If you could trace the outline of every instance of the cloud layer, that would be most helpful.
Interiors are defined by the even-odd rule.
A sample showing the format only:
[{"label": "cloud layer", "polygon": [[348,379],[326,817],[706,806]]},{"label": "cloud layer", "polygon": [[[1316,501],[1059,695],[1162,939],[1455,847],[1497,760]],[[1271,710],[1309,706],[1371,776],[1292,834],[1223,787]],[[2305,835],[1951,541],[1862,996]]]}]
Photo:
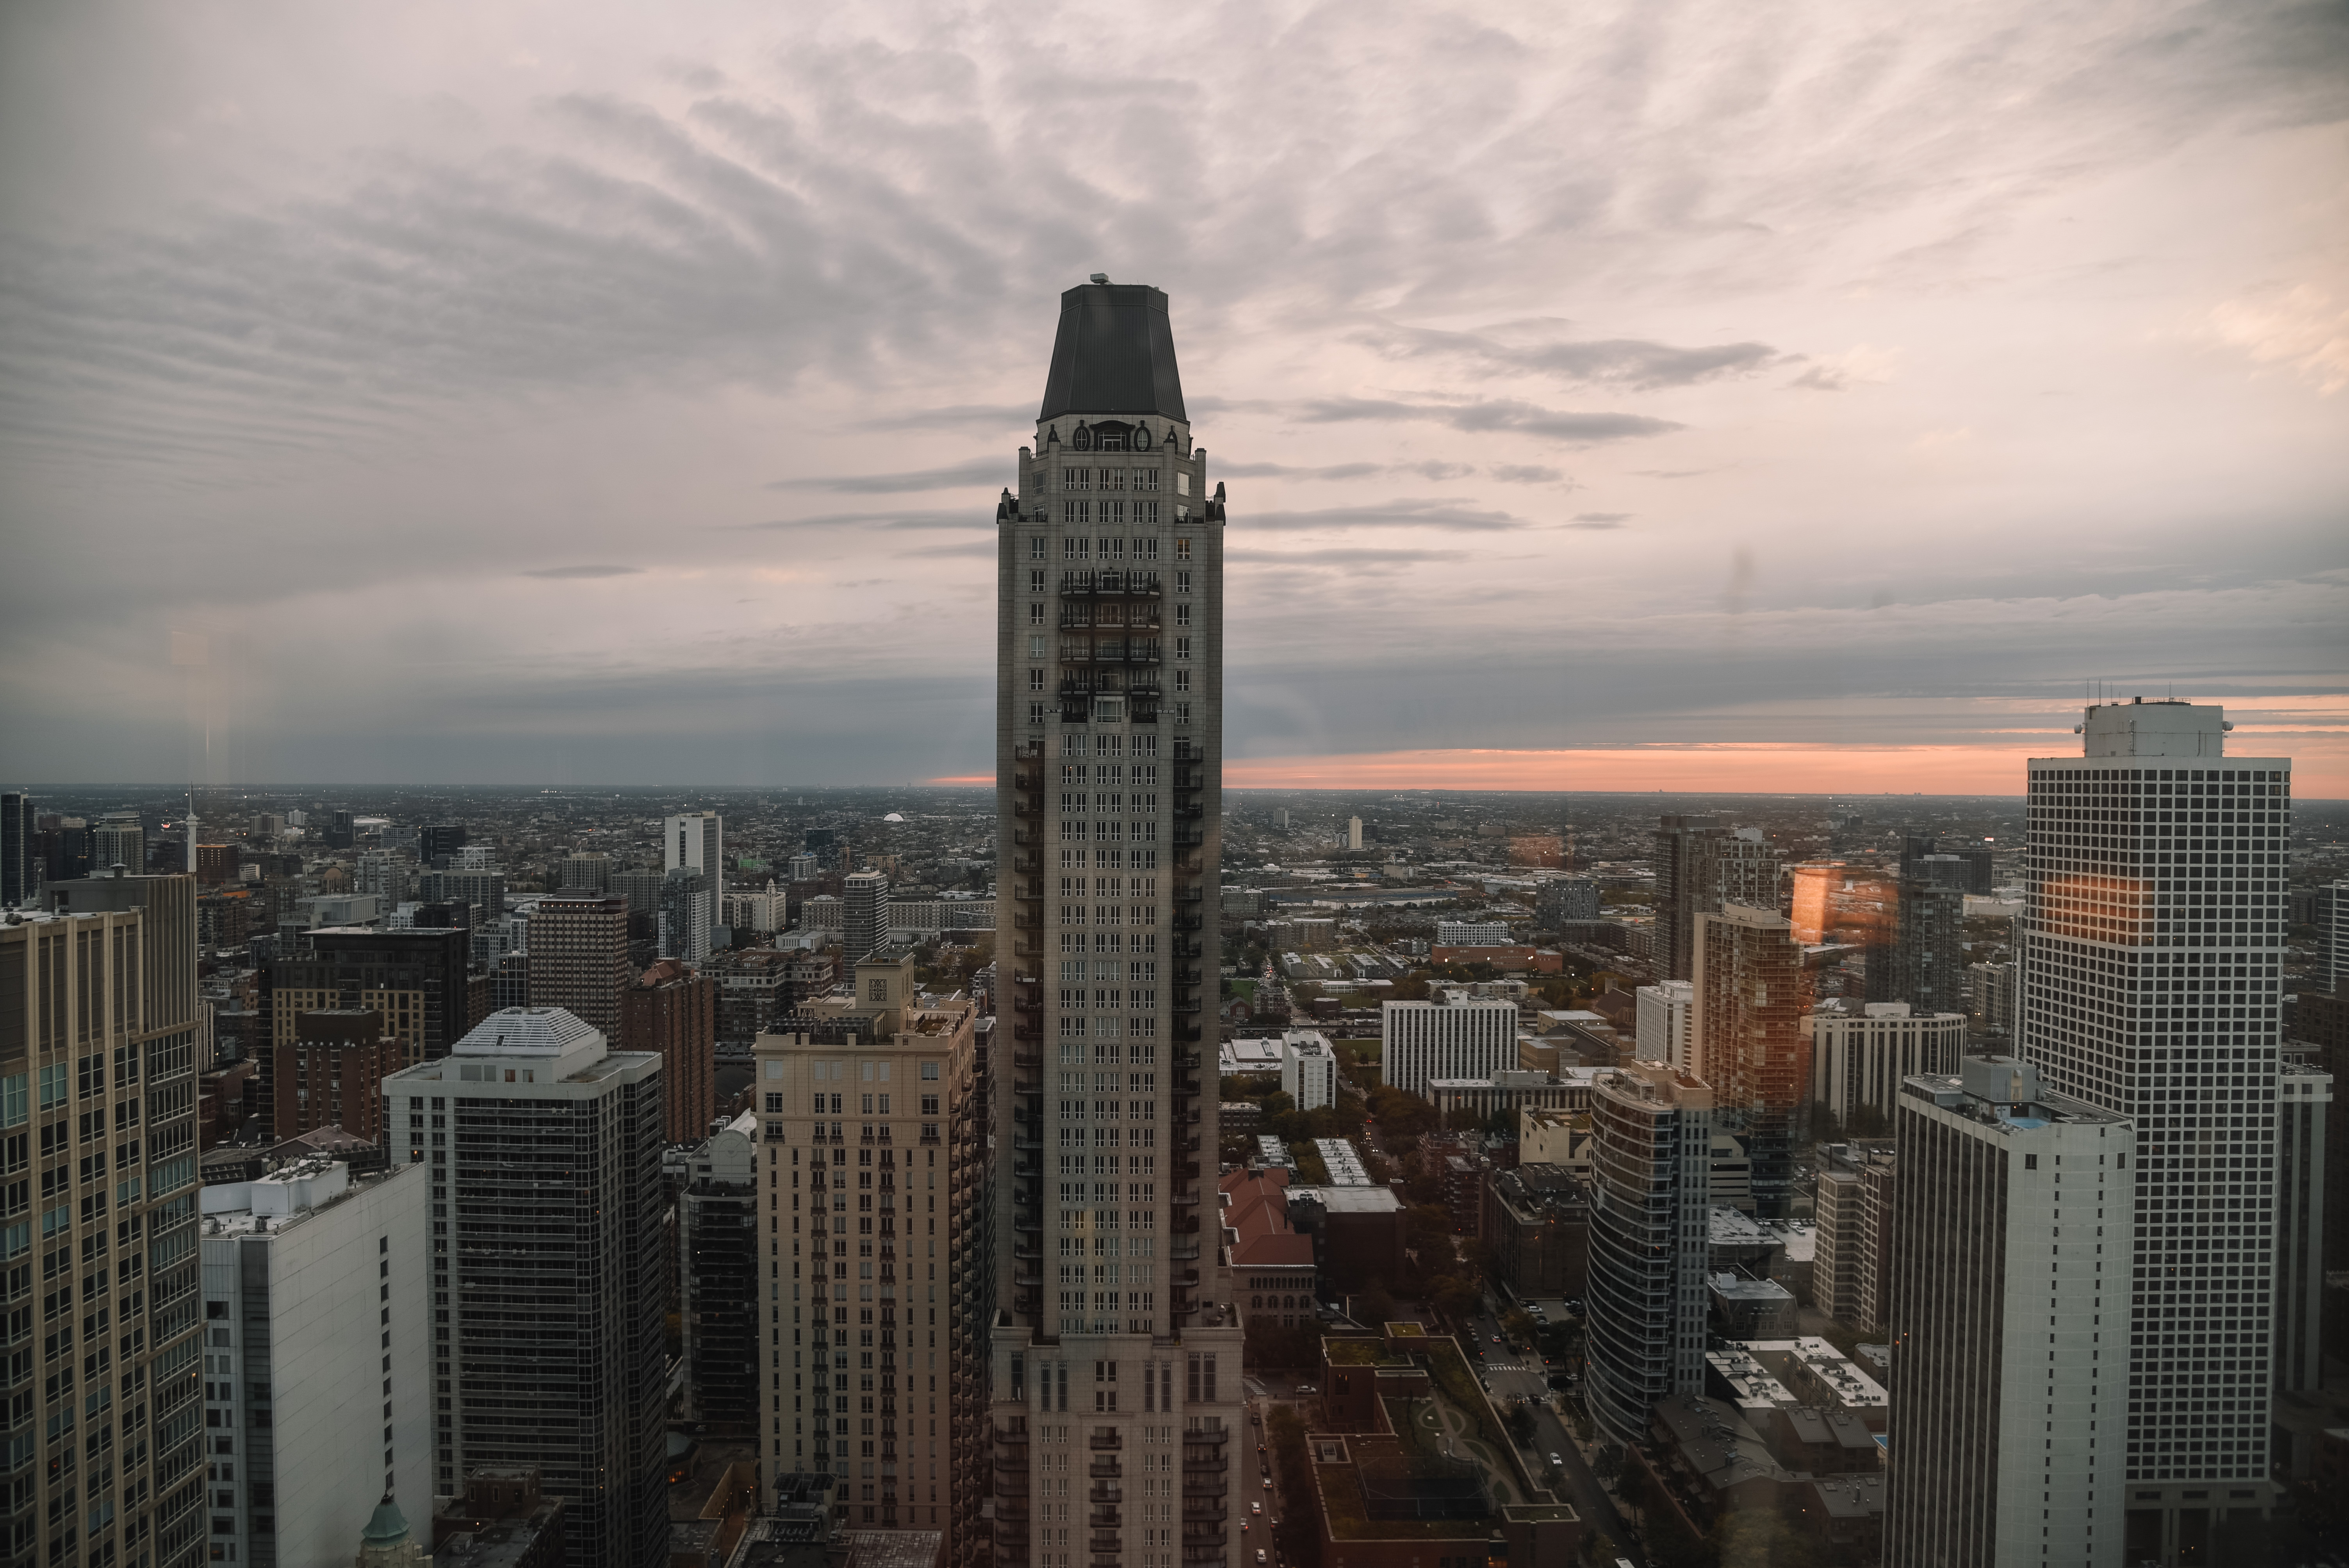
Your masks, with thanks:
[{"label": "cloud layer", "polygon": [[[1197,435],[1231,492],[1230,748],[1257,758],[1736,744],[2005,746],[2005,725],[2052,725],[2085,679],[2299,706],[2281,727],[2317,753],[2342,732],[2349,387],[2338,257],[2349,249],[2349,21],[2311,4],[1992,5],[1929,15],[1627,1],[1561,14],[1286,4],[1154,12],[883,5],[821,14],[714,4],[682,18],[616,5],[402,7],[398,13],[153,0],[0,15],[0,496],[12,551],[0,582],[0,731],[17,779],[164,777],[812,783],[968,774],[991,745],[992,504],[1030,427],[1061,290],[1096,270],[1167,288]],[[215,650],[199,675],[169,661],[174,634]]]}]

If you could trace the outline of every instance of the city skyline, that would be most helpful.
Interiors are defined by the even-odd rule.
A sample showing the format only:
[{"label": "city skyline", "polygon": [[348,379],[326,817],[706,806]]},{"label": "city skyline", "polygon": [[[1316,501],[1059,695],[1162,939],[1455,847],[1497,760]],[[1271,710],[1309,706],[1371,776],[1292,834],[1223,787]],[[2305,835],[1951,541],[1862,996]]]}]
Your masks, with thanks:
[{"label": "city skyline", "polygon": [[[1306,12],[1089,18],[1077,52],[1050,16],[863,9],[798,31],[753,10],[700,12],[690,29],[623,11],[468,13],[464,24],[126,5],[7,18],[6,406],[0,431],[16,553],[0,593],[0,712],[29,784],[105,778],[730,785],[968,777],[985,766],[983,536],[1044,344],[1031,302],[1095,271],[1167,287],[1191,314],[1190,390],[1247,526],[1232,559],[1232,782],[1614,788],[1992,788],[2063,734],[2085,685],[2223,703],[2264,750],[2294,754],[2310,796],[2344,796],[2340,295],[2342,45],[2304,8],[1972,10],[1926,22],[1682,7],[1485,26],[1386,13],[1352,19],[1335,70]],[[1195,93],[1171,138],[1145,106]],[[1216,69],[1157,77],[1158,46]],[[1067,134],[1079,100],[1111,157]]]}]

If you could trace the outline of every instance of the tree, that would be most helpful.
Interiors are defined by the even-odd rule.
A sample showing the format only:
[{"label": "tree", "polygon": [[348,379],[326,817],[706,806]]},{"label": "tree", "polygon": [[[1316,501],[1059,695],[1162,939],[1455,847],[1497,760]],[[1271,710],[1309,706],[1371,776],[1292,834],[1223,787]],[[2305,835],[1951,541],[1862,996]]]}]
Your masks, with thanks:
[{"label": "tree", "polygon": [[1381,1281],[1374,1279],[1352,1299],[1352,1314],[1357,1321],[1373,1328],[1395,1319],[1396,1303]]},{"label": "tree", "polygon": [[1844,1141],[1845,1136],[1842,1124],[1826,1101],[1814,1101],[1810,1109],[1809,1123],[1813,1139],[1819,1143],[1833,1143]]},{"label": "tree", "polygon": [[1530,1408],[1523,1404],[1511,1404],[1504,1416],[1504,1424],[1512,1439],[1520,1447],[1529,1447],[1536,1438],[1537,1428]]},{"label": "tree", "polygon": [[1603,1482],[1612,1481],[1623,1474],[1626,1453],[1620,1445],[1609,1442],[1599,1446],[1591,1461],[1591,1468],[1595,1476]]},{"label": "tree", "polygon": [[1514,1341],[1531,1344],[1537,1338],[1537,1327],[1530,1315],[1522,1309],[1513,1309],[1502,1317],[1501,1324],[1505,1333]]}]

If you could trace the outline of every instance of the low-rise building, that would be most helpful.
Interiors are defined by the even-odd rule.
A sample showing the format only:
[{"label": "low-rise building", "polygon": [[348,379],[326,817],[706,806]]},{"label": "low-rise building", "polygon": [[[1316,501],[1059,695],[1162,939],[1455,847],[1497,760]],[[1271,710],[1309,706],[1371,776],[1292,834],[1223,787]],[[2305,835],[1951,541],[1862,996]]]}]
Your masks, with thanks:
[{"label": "low-rise building", "polygon": [[1245,1169],[1226,1174],[1221,1181],[1222,1244],[1242,1323],[1288,1327],[1312,1321],[1317,1291],[1317,1272],[1311,1238],[1290,1225],[1287,1212],[1288,1171]]},{"label": "low-rise building", "polygon": [[1550,1109],[1578,1113],[1588,1111],[1592,1084],[1604,1068],[1568,1066],[1551,1072],[1501,1068],[1483,1078],[1452,1078],[1431,1079],[1425,1095],[1440,1112],[1470,1114],[1483,1123],[1500,1119],[1515,1119],[1518,1112],[1529,1109]]},{"label": "low-rise building", "polygon": [[1325,1290],[1333,1294],[1365,1290],[1373,1284],[1393,1284],[1402,1278],[1405,1205],[1390,1187],[1310,1187],[1292,1184],[1287,1191],[1286,1210],[1290,1223],[1313,1240],[1318,1276]]},{"label": "low-rise building", "polygon": [[1516,1170],[1495,1172],[1484,1188],[1484,1236],[1490,1246],[1495,1281],[1515,1299],[1581,1297],[1587,1286],[1588,1258],[1589,1199],[1584,1184],[1561,1164],[1521,1164]]},{"label": "low-rise building", "polygon": [[537,1466],[484,1466],[469,1472],[461,1494],[442,1498],[432,1518],[432,1550],[441,1562],[460,1564],[462,1568],[556,1568],[564,1562],[567,1499],[544,1495]]}]

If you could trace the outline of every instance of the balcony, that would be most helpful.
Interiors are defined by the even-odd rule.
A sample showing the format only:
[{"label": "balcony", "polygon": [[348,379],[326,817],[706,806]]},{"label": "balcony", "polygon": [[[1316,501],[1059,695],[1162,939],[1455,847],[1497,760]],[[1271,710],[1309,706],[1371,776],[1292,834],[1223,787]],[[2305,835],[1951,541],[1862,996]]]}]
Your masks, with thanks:
[{"label": "balcony", "polygon": [[1088,1467],[1088,1474],[1094,1479],[1118,1479],[1122,1477],[1122,1464],[1118,1459],[1112,1457],[1094,1460]]},{"label": "balcony", "polygon": [[1088,1494],[1089,1501],[1098,1503],[1117,1504],[1123,1501],[1122,1487],[1117,1485],[1102,1484],[1092,1487]]},{"label": "balcony", "polygon": [[1204,1470],[1186,1472],[1183,1484],[1183,1494],[1185,1499],[1219,1500],[1227,1496],[1229,1482],[1227,1470],[1220,1467],[1213,1470]]},{"label": "balcony", "polygon": [[1092,1509],[1088,1515],[1088,1523],[1091,1528],[1113,1531],[1122,1528],[1121,1510],[1114,1505]]},{"label": "balcony", "polygon": [[1096,1553],[1114,1554],[1122,1549],[1122,1540],[1118,1533],[1112,1532],[1095,1534],[1089,1538],[1089,1550]]},{"label": "balcony", "polygon": [[1088,1447],[1096,1452],[1122,1450],[1123,1444],[1122,1434],[1113,1429],[1107,1430],[1096,1431],[1088,1439]]},{"label": "balcony", "polygon": [[1170,841],[1172,847],[1178,850],[1198,848],[1204,846],[1204,830],[1199,828],[1186,829],[1177,826],[1171,831]]}]

